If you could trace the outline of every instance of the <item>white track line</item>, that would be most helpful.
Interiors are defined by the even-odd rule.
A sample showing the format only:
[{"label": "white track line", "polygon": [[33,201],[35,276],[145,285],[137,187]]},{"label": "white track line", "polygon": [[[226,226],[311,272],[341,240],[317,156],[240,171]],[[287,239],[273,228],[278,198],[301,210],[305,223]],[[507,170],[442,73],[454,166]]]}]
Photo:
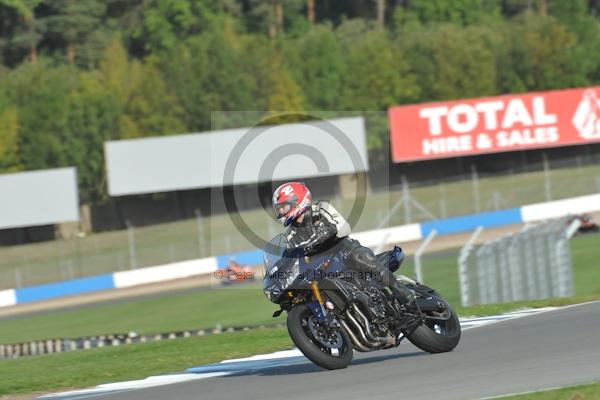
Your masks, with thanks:
[{"label": "white track line", "polygon": [[230,373],[224,372],[214,372],[202,374],[190,374],[188,373],[158,376],[153,376],[140,380],[105,384],[89,389],[78,390],[41,396],[40,399],[79,399],[101,395],[111,392],[117,392],[161,386],[172,384],[228,375]]}]

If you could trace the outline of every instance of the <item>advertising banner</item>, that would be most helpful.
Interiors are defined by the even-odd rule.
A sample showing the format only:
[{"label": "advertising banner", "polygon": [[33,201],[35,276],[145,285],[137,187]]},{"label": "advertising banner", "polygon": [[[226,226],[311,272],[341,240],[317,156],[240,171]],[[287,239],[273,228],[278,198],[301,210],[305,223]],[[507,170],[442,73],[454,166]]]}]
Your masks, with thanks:
[{"label": "advertising banner", "polygon": [[397,163],[422,160],[564,146],[600,142],[600,87],[584,88],[491,97],[393,107],[389,109],[390,135],[393,161]]},{"label": "advertising banner", "polygon": [[79,221],[79,199],[77,181],[77,172],[75,167],[62,168],[4,174],[0,174],[0,229],[4,229],[57,224],[67,222],[74,222]]},{"label": "advertising banner", "polygon": [[[367,171],[369,166],[364,117],[349,117],[280,125],[251,127],[190,134],[111,141],[105,143],[105,150],[109,195],[118,196],[245,184],[280,180],[303,179],[310,177],[339,175]],[[233,165],[228,164],[233,159]]]}]

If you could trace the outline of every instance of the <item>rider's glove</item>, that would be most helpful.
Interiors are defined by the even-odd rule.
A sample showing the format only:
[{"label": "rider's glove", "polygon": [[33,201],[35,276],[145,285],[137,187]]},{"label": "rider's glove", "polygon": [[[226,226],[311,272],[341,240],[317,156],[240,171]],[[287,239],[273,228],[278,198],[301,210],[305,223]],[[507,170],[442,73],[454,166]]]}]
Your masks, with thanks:
[{"label": "rider's glove", "polygon": [[314,237],[309,244],[305,246],[306,253],[312,253],[316,249],[323,243],[333,236],[337,233],[335,226],[331,224],[324,223],[323,221],[319,221],[316,225],[315,233]]}]

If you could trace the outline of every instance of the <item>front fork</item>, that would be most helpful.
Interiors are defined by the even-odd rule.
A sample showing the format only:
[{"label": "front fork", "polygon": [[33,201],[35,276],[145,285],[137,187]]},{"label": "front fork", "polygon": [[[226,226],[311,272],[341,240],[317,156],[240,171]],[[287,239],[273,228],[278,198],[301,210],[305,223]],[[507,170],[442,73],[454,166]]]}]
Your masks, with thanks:
[{"label": "front fork", "polygon": [[311,281],[309,285],[312,293],[315,300],[307,304],[315,316],[316,320],[321,323],[329,320],[328,315],[327,309],[323,297],[316,281]]}]

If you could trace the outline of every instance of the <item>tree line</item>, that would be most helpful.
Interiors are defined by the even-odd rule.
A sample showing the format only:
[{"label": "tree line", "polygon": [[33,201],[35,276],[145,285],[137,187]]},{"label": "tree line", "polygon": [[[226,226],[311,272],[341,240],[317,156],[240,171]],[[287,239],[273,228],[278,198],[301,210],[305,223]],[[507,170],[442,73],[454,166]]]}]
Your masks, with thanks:
[{"label": "tree line", "polygon": [[[95,202],[107,199],[102,144],[108,140],[177,134],[244,125],[237,113],[210,115],[213,110],[255,110],[265,114],[283,110],[334,110],[338,111],[385,110],[392,105],[591,85],[600,82],[600,0],[168,0],[0,0],[0,173],[72,165],[77,167],[82,201]],[[388,150],[385,121],[378,121],[368,133],[369,150],[375,155]]]}]

